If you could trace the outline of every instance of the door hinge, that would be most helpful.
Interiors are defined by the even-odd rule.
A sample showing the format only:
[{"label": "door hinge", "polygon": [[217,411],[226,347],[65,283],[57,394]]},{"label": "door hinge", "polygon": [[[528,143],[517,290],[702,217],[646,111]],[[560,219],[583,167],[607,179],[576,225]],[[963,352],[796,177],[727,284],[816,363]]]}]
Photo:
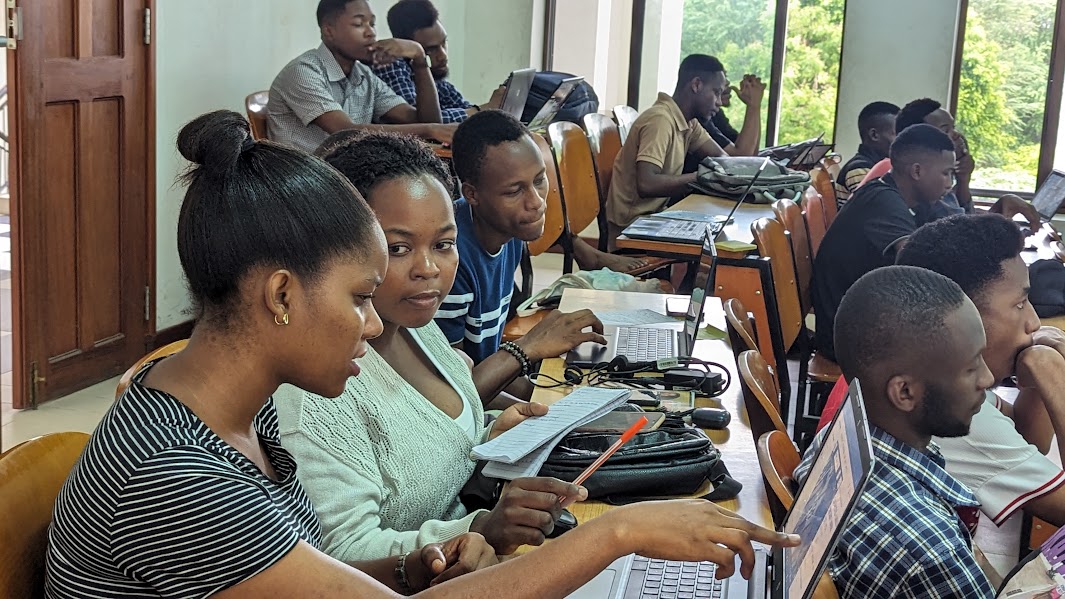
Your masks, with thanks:
[{"label": "door hinge", "polygon": [[44,383],[46,379],[40,376],[40,374],[37,361],[33,361],[30,365],[29,380],[29,404],[32,409],[36,409],[39,402],[40,391],[39,387],[40,383]]},{"label": "door hinge", "polygon": [[21,7],[16,6],[16,0],[6,0],[4,17],[5,25],[5,34],[4,47],[12,50],[17,48],[17,42],[22,39],[21,20]]},{"label": "door hinge", "polygon": [[150,319],[150,310],[151,306],[150,301],[151,300],[150,291],[151,291],[150,286],[145,286],[144,291],[144,319],[147,323]]},{"label": "door hinge", "polygon": [[143,37],[145,45],[150,45],[151,41],[151,8],[144,8],[144,35]]}]

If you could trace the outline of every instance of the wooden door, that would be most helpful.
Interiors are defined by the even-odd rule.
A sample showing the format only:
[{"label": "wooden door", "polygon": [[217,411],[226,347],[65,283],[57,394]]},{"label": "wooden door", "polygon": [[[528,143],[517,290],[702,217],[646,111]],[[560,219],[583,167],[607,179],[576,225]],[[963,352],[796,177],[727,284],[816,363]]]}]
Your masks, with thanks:
[{"label": "wooden door", "polygon": [[150,314],[146,308],[149,265],[153,258],[149,161],[151,156],[149,52],[144,35],[146,0],[20,0],[22,32],[14,53],[12,131],[12,217],[14,277],[14,407],[21,408],[65,394],[120,373],[144,352]]}]

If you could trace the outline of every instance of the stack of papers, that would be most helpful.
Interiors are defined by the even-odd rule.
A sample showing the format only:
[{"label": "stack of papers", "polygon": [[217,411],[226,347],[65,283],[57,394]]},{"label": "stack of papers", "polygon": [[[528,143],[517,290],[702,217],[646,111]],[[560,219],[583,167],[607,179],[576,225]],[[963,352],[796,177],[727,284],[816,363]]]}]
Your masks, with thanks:
[{"label": "stack of papers", "polygon": [[483,470],[484,476],[509,480],[524,477],[536,476],[552,450],[566,435],[574,429],[598,418],[622,404],[629,394],[629,389],[612,389],[588,387],[581,387],[551,406],[547,415],[528,419],[490,441],[472,448],[471,455],[474,459],[489,461]]}]

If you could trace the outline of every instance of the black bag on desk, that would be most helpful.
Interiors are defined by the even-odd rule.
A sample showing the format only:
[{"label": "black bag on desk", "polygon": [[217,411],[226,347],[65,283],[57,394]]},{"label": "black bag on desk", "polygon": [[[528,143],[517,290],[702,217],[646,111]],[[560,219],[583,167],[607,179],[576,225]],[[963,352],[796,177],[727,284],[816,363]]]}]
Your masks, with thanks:
[{"label": "black bag on desk", "polygon": [[[718,450],[700,429],[684,425],[682,418],[668,417],[657,430],[638,433],[603,464],[583,485],[589,491],[589,498],[619,504],[664,497],[694,494],[710,480],[713,490],[703,498],[713,501],[734,498],[743,486],[730,476]],[[538,475],[554,477],[567,481],[573,480],[621,436],[616,433],[570,433],[554,448]]]}]

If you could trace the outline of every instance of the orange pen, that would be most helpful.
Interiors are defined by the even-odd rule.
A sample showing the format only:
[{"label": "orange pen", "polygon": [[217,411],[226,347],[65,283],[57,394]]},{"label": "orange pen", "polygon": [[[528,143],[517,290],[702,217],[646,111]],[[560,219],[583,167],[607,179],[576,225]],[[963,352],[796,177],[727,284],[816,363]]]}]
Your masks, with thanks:
[{"label": "orange pen", "polygon": [[[622,434],[620,438],[605,451],[576,478],[572,483],[576,485],[581,485],[604,463],[618,450],[626,443],[633,438],[648,421],[647,416],[643,416]],[[565,497],[559,497],[559,503],[565,502]]]}]

